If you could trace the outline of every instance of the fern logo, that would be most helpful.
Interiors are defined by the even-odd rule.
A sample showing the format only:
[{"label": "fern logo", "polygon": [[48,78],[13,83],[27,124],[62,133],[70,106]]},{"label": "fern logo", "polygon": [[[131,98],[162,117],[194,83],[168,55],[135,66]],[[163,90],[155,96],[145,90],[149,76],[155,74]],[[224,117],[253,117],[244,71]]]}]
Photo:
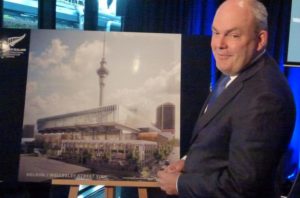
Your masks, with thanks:
[{"label": "fern logo", "polygon": [[23,36],[14,37],[10,37],[7,39],[1,39],[0,42],[0,55],[1,59],[8,58],[13,58],[17,57],[21,55],[25,52],[26,52],[26,48],[19,48],[13,47],[16,45],[26,37],[26,34],[21,35]]}]

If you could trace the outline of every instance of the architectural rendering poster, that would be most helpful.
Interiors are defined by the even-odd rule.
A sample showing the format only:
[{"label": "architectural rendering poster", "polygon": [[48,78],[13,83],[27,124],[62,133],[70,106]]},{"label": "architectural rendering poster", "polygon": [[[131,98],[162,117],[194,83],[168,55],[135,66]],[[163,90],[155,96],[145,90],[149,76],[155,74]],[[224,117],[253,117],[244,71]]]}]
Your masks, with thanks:
[{"label": "architectural rendering poster", "polygon": [[19,166],[19,181],[28,182],[43,182],[54,178],[108,180],[134,180],[153,181],[159,168],[164,165],[179,158],[180,100],[181,36],[177,34],[131,33],[84,31],[32,30],[31,34],[23,127],[22,150]]}]

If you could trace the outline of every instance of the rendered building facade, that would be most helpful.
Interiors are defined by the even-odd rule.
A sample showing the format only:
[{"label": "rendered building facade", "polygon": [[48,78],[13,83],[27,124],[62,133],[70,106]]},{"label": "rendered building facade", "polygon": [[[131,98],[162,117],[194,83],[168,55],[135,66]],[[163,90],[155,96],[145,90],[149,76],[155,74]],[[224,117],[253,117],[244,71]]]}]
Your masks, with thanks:
[{"label": "rendered building facade", "polygon": [[[37,125],[38,132],[43,135],[38,136],[51,147],[51,155],[62,157],[64,161],[76,162],[76,160],[84,163],[87,161],[95,163],[101,162],[105,162],[119,166],[124,166],[128,165],[128,160],[133,159],[141,166],[155,161],[155,154],[168,140],[159,129],[136,113],[118,105],[110,105],[88,110],[65,114],[39,119]],[[150,140],[146,138],[141,138],[141,134],[148,134],[155,133],[157,138]]]}]

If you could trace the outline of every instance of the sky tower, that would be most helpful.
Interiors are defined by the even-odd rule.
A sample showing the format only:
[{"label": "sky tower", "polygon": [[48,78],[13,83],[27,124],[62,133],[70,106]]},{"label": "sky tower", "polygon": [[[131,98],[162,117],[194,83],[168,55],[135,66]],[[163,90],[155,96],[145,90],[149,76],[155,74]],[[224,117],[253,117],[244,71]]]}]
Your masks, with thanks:
[{"label": "sky tower", "polygon": [[99,106],[100,108],[103,104],[103,90],[105,85],[104,80],[104,79],[109,73],[107,69],[105,67],[106,63],[107,63],[105,59],[105,33],[104,31],[103,47],[103,51],[102,58],[100,62],[100,67],[97,71],[97,73],[99,77],[99,86],[100,90],[99,95]]}]

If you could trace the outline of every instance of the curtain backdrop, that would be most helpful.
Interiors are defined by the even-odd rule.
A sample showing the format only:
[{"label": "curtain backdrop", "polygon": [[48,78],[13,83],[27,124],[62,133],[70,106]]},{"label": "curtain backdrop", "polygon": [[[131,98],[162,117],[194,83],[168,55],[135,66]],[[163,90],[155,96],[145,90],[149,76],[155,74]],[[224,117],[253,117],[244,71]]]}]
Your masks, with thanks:
[{"label": "curtain backdrop", "polygon": [[[170,33],[179,33],[187,35],[211,35],[211,26],[214,14],[217,8],[224,0],[137,0],[127,0],[127,6],[124,13],[124,31],[143,32]],[[285,58],[286,52],[288,34],[288,30],[290,18],[291,0],[280,0],[276,1],[270,0],[262,0],[266,7],[269,13],[269,37],[268,52],[276,59],[279,64],[281,69],[286,75],[290,83],[294,95],[297,108],[297,117],[294,135],[290,144],[290,149],[288,153],[284,170],[286,178],[293,179],[300,166],[299,160],[300,150],[300,146],[299,142],[300,138],[300,121],[299,117],[300,109],[300,91],[298,79],[300,78],[300,68],[288,68],[283,66]],[[214,84],[216,73],[214,62],[212,64],[212,86]]]}]

